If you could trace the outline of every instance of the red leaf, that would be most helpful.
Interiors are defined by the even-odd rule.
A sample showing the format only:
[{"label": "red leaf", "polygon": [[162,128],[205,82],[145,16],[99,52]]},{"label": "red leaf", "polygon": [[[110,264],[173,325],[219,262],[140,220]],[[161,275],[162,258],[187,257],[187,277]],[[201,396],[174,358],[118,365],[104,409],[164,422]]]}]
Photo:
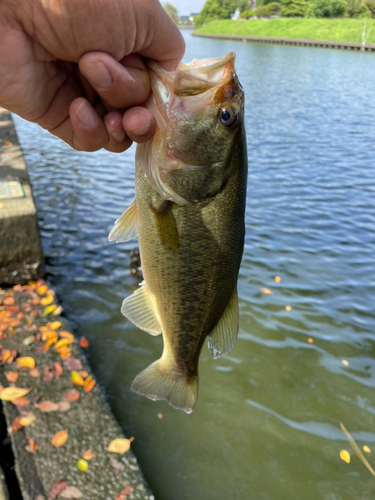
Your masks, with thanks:
[{"label": "red leaf", "polygon": [[63,481],[60,481],[53,484],[49,495],[48,500],[52,500],[56,498],[61,492],[67,488],[67,483],[64,479]]},{"label": "red leaf", "polygon": [[79,400],[80,395],[79,391],[75,389],[72,389],[68,391],[65,396],[65,400],[71,402],[76,401],[78,398]]},{"label": "red leaf", "polygon": [[43,380],[46,381],[51,381],[53,377],[53,374],[49,367],[45,367],[44,373],[43,376]]},{"label": "red leaf", "polygon": [[55,377],[60,377],[63,372],[63,369],[60,363],[56,362],[54,362],[53,365],[52,370]]},{"label": "red leaf", "polygon": [[83,348],[87,348],[89,346],[89,342],[88,341],[85,337],[81,337],[81,339],[79,341],[79,345]]},{"label": "red leaf", "polygon": [[82,368],[82,364],[80,360],[75,358],[68,358],[64,363],[67,369],[73,371],[80,371]]}]

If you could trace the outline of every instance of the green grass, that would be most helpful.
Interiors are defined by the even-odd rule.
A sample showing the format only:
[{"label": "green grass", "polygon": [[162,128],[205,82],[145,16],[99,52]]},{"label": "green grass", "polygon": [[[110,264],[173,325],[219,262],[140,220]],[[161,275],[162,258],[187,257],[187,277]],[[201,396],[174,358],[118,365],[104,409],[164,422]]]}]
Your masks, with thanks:
[{"label": "green grass", "polygon": [[[265,21],[263,20],[241,21],[224,20],[210,22],[205,26],[196,30],[195,33],[229,35],[261,37],[288,38],[292,38],[315,40],[354,42],[362,43],[362,31],[361,24],[362,20],[358,19],[336,19],[292,18],[276,18]],[[375,43],[375,20],[367,19],[366,32],[372,27],[371,33],[367,40],[367,43]]]}]

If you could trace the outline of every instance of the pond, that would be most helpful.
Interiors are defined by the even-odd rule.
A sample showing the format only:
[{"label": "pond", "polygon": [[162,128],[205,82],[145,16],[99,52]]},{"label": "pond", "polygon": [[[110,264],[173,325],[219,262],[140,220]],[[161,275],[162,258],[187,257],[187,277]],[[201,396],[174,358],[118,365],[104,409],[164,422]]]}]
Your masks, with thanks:
[{"label": "pond", "polygon": [[[127,435],[136,437],[132,445],[156,500],[245,500],[369,500],[375,497],[375,479],[353,453],[338,423],[343,422],[361,447],[366,444],[375,451],[375,292],[375,170],[375,54],[295,47],[261,45],[197,38],[184,31],[187,44],[186,59],[220,56],[232,49],[237,52],[237,70],[246,94],[246,122],[249,158],[249,168],[245,249],[239,279],[240,324],[239,339],[233,351],[214,362],[205,345],[200,359],[200,393],[198,403],[191,416],[175,410],[164,402],[153,402],[128,390],[134,376],[160,356],[163,341],[136,328],[119,313],[122,300],[136,288],[138,281],[129,268],[130,250],[137,246],[136,240],[115,246],[106,239],[113,223],[134,197],[134,148],[118,156],[104,151],[93,153],[76,152],[36,126],[14,117],[28,166],[36,199],[48,277],[76,331],[90,340],[89,360],[115,414]],[[340,460],[339,453],[346,448],[353,456],[349,465]],[[373,454],[366,457],[375,468]],[[261,288],[270,290],[272,294],[262,293]]]}]

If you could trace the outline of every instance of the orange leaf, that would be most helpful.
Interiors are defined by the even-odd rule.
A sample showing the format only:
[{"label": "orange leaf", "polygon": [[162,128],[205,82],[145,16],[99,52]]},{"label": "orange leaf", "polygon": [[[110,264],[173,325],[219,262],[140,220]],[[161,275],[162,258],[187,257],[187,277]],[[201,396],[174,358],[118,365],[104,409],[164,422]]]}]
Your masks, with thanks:
[{"label": "orange leaf", "polygon": [[[96,381],[93,379],[88,383],[86,385],[86,380],[85,383],[84,392],[87,393],[91,391],[94,387],[96,385]],[[90,378],[89,376],[88,379]]]},{"label": "orange leaf", "polygon": [[260,288],[261,292],[265,294],[272,294],[272,291],[268,290],[270,289],[264,288]]},{"label": "orange leaf", "polygon": [[56,432],[51,441],[52,445],[56,447],[62,446],[67,441],[68,437],[68,430],[66,429],[61,431]]},{"label": "orange leaf", "polygon": [[34,358],[30,357],[22,357],[16,359],[16,362],[19,367],[31,368],[35,368],[35,362]]},{"label": "orange leaf", "polygon": [[72,333],[65,331],[60,331],[59,334],[60,338],[69,339],[73,340],[74,342],[74,337]]},{"label": "orange leaf", "polygon": [[32,377],[36,378],[40,376],[40,373],[38,369],[34,368],[35,369],[31,369],[29,373]]},{"label": "orange leaf", "polygon": [[48,289],[49,288],[45,285],[38,287],[36,291],[39,295],[41,295],[45,294]]},{"label": "orange leaf", "polygon": [[31,403],[30,402],[27,398],[22,397],[15,399],[11,400],[11,404],[12,403],[19,408],[26,406],[27,406]]},{"label": "orange leaf", "polygon": [[53,300],[54,300],[54,296],[52,294],[48,294],[40,300],[40,304],[46,306],[52,304]]},{"label": "orange leaf", "polygon": [[12,424],[12,428],[15,433],[23,427],[20,421],[21,416],[19,415],[13,420]]},{"label": "orange leaf", "polygon": [[68,401],[72,402],[78,400],[80,396],[80,394],[76,389],[72,389],[68,391],[65,396],[65,400]]},{"label": "orange leaf", "polygon": [[74,383],[78,385],[83,386],[84,384],[84,380],[80,374],[76,371],[72,371],[71,374],[71,378]]},{"label": "orange leaf", "polygon": [[95,457],[94,456],[91,451],[92,450],[87,450],[87,451],[83,453],[83,458],[86,460],[90,460]]},{"label": "orange leaf", "polygon": [[15,382],[18,380],[19,374],[17,372],[13,372],[11,371],[7,373],[6,372],[6,377],[8,382]]},{"label": "orange leaf", "polygon": [[58,404],[48,400],[43,402],[42,402],[39,404],[36,403],[34,406],[44,412],[50,412],[57,411],[59,410],[59,406]]},{"label": "orange leaf", "polygon": [[5,297],[3,301],[4,305],[13,305],[14,303],[14,298],[12,297]]},{"label": "orange leaf", "polygon": [[83,348],[87,348],[89,346],[89,342],[88,341],[85,337],[81,337],[81,339],[79,341],[79,345]]},{"label": "orange leaf", "polygon": [[54,362],[52,368],[53,373],[55,377],[60,377],[63,372],[63,369],[60,363],[56,362]]},{"label": "orange leaf", "polygon": [[69,339],[66,338],[59,340],[54,347],[57,350],[62,347],[68,346],[70,344],[74,342],[74,339]]},{"label": "orange leaf", "polygon": [[57,321],[53,321],[55,322],[51,322],[49,325],[52,330],[56,330],[61,327],[61,322]]},{"label": "orange leaf", "polygon": [[82,377],[84,378],[88,377],[88,372],[84,370],[80,370],[79,372]]},{"label": "orange leaf", "polygon": [[38,448],[38,444],[37,443],[33,438],[27,437],[29,444],[25,447],[26,451],[30,451],[28,452],[34,453],[36,452]]}]

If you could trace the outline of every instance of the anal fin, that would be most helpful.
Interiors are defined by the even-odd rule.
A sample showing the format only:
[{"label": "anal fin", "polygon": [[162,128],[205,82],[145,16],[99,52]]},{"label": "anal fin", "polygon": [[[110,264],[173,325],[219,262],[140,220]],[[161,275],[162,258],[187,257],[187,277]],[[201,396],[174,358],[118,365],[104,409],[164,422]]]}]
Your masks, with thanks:
[{"label": "anal fin", "polygon": [[159,321],[155,312],[154,306],[146,285],[143,281],[137,290],[123,301],[121,312],[126,317],[139,328],[153,335],[157,335],[161,333],[161,326]]},{"label": "anal fin", "polygon": [[215,359],[228,352],[233,348],[236,342],[238,334],[239,322],[238,300],[237,293],[237,289],[235,288],[227,306],[222,316],[208,337],[208,347],[214,359]]},{"label": "anal fin", "polygon": [[115,222],[114,226],[110,232],[108,237],[109,241],[116,241],[116,243],[129,241],[137,236],[137,212],[135,199],[131,204]]}]

